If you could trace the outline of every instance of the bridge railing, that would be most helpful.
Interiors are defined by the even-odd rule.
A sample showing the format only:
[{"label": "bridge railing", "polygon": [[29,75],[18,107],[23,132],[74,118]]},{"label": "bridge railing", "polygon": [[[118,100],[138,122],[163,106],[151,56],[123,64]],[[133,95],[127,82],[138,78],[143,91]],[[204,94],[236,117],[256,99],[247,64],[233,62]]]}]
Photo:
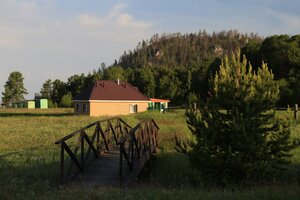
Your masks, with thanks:
[{"label": "bridge railing", "polygon": [[153,119],[149,120],[145,120],[141,122],[136,126],[132,128],[130,132],[120,140],[119,145],[120,143],[120,150],[119,173],[119,178],[121,183],[126,175],[131,173],[135,168],[135,162],[140,159],[142,162],[146,162],[146,160],[150,158],[151,155],[157,151],[158,143],[157,138],[159,127]]},{"label": "bridge railing", "polygon": [[106,119],[94,122],[70,134],[55,142],[55,144],[60,145],[61,149],[60,166],[60,180],[62,184],[67,182],[79,173],[84,171],[85,168],[95,157],[98,158],[102,151],[106,150],[109,151],[112,146],[119,144],[119,139],[125,137],[127,133],[131,130],[131,126],[124,121],[120,118],[117,117],[115,118]]}]

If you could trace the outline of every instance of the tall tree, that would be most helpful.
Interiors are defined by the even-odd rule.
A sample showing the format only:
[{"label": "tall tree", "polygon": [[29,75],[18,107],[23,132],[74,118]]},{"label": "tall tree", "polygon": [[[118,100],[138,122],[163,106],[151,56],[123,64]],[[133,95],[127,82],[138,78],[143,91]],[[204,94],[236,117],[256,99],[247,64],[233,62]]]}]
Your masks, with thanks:
[{"label": "tall tree", "polygon": [[24,81],[24,79],[21,72],[15,71],[11,73],[10,74],[7,81],[4,86],[4,92],[2,92],[3,97],[2,98],[2,102],[8,107],[12,105],[12,103],[18,102],[24,100],[24,95],[28,94],[26,89],[25,89],[23,81]]},{"label": "tall tree", "polygon": [[139,69],[138,68],[135,72],[134,77],[134,85],[138,86],[138,87],[141,91],[143,93],[147,96],[150,97],[154,97],[155,95],[155,83],[154,76],[152,70],[148,67],[144,67]]},{"label": "tall tree", "polygon": [[53,91],[53,87],[51,79],[49,79],[44,82],[40,92],[42,98],[51,99],[52,91]]},{"label": "tall tree", "polygon": [[214,94],[205,106],[200,108],[200,112],[194,111],[187,112],[187,121],[190,129],[196,137],[197,142],[194,146],[190,154],[191,162],[201,180],[207,183],[215,183],[223,186],[229,183],[256,181],[272,180],[278,176],[289,162],[289,151],[294,147],[288,126],[285,122],[279,120],[275,115],[274,109],[279,97],[279,90],[273,75],[268,69],[267,65],[263,63],[257,72],[253,72],[251,65],[248,67],[246,57],[240,62],[240,55],[238,54],[224,59],[220,68],[213,81],[213,86]]},{"label": "tall tree", "polygon": [[85,82],[86,78],[84,74],[82,73],[83,74],[79,75],[76,74],[68,78],[67,87],[68,87],[68,91],[70,91],[73,97],[74,96],[75,96],[79,94],[82,90],[83,89],[86,87]]},{"label": "tall tree", "polygon": [[117,79],[121,80],[125,80],[126,76],[125,78],[125,73],[123,68],[119,66],[113,66],[106,68],[104,71],[103,78],[106,80],[117,80]]},{"label": "tall tree", "polygon": [[60,102],[62,98],[67,92],[67,87],[65,83],[58,79],[56,79],[53,83],[53,89],[51,97],[52,100],[55,105],[59,105]]}]

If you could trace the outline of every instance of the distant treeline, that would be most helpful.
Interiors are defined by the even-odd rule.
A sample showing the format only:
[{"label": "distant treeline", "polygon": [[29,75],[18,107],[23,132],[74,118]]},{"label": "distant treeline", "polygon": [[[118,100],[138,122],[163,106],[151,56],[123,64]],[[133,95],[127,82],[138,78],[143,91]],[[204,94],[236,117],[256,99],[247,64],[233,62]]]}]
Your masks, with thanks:
[{"label": "distant treeline", "polygon": [[150,97],[163,98],[170,99],[173,105],[182,105],[192,101],[205,99],[210,88],[209,80],[218,69],[221,63],[221,59],[232,52],[239,50],[247,57],[254,69],[261,65],[262,60],[268,64],[269,68],[273,71],[275,78],[279,84],[281,92],[281,99],[278,106],[285,106],[288,104],[300,103],[300,35],[291,36],[285,35],[276,35],[268,37],[264,39],[256,34],[241,34],[236,31],[230,30],[209,34],[204,31],[183,35],[179,33],[173,34],[154,35],[149,40],[140,42],[134,50],[125,51],[123,55],[110,66],[107,68],[103,62],[98,69],[86,74],[74,75],[68,78],[68,82],[63,82],[59,80],[46,80],[41,90],[41,95],[45,98],[52,100],[54,106],[65,106],[70,104],[71,98],[77,95],[81,90],[99,79],[114,80],[118,79],[127,81],[138,87],[144,94]]}]

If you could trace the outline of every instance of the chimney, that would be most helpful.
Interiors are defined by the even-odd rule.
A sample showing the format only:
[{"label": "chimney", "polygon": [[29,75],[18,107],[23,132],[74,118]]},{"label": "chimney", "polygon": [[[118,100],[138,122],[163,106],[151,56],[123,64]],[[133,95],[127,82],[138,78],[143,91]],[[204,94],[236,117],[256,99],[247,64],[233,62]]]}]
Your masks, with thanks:
[{"label": "chimney", "polygon": [[100,86],[104,88],[104,82],[99,82]]},{"label": "chimney", "polygon": [[119,77],[117,80],[117,83],[119,86],[120,82]]}]

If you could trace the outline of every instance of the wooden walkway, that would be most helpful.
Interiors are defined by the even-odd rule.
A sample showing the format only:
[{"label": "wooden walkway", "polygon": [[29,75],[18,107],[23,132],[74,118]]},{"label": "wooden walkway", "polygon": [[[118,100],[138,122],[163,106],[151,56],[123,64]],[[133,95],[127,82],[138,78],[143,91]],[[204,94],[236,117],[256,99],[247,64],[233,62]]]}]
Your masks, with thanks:
[{"label": "wooden walkway", "polygon": [[[158,127],[154,120],[146,120],[141,122],[133,128],[119,118],[112,118],[106,120],[98,121],[70,134],[55,143],[61,145],[61,162],[60,166],[61,174],[61,183],[78,183],[87,186],[126,186],[134,182],[145,164],[150,158],[152,154],[156,152]],[[67,160],[65,155],[68,155]]]}]

